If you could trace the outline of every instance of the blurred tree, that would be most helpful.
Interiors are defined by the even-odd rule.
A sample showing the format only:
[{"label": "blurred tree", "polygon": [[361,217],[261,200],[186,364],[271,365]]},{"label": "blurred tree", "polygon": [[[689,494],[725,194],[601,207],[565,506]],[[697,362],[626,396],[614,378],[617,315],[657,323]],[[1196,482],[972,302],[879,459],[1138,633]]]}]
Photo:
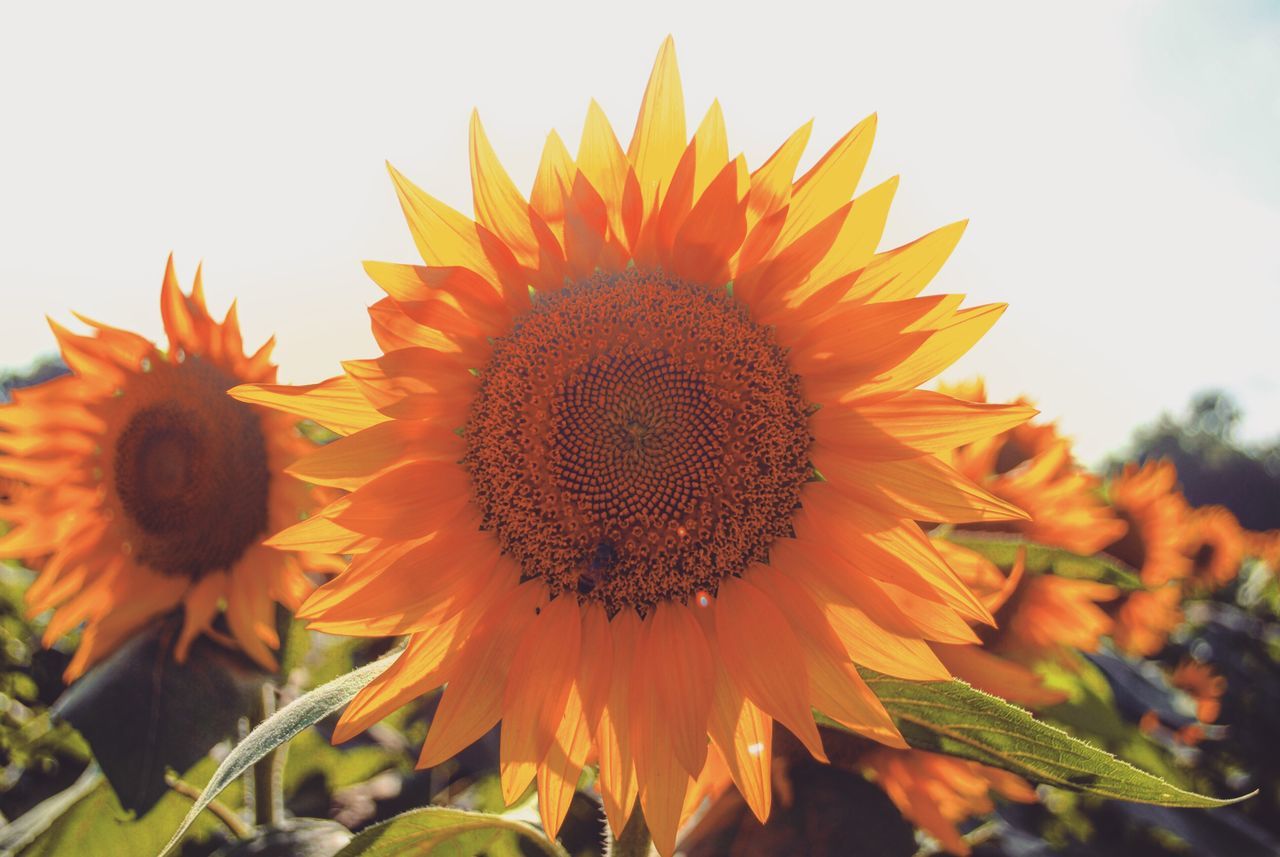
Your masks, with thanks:
[{"label": "blurred tree", "polygon": [[1230,395],[1220,390],[1209,390],[1193,397],[1185,413],[1178,418],[1165,413],[1156,422],[1135,431],[1129,449],[1109,460],[1108,469],[1115,472],[1127,461],[1166,458],[1176,465],[1185,496],[1193,506],[1220,504],[1229,508],[1246,528],[1257,530],[1280,528],[1280,436],[1265,444],[1245,445],[1238,440],[1236,433],[1242,417],[1242,410]]},{"label": "blurred tree", "polygon": [[46,356],[35,359],[29,366],[18,369],[0,370],[0,403],[7,402],[11,397],[11,391],[41,383],[67,373],[68,369],[59,356]]}]

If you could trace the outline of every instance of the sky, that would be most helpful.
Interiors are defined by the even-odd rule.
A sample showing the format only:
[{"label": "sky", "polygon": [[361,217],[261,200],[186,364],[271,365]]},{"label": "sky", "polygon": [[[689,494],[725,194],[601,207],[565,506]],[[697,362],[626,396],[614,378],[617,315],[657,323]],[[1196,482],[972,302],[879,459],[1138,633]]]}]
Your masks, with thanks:
[{"label": "sky", "polygon": [[527,189],[547,130],[555,127],[573,147],[590,97],[599,100],[625,143],[657,48],[668,32],[675,37],[691,126],[717,97],[726,115],[731,147],[756,166],[799,125],[816,120],[806,165],[866,114],[879,113],[876,145],[862,187],[902,175],[882,248],[967,216],[970,228],[930,290],[967,293],[973,303],[1008,302],[1009,309],[990,335],[943,377],[957,380],[981,373],[997,398],[1027,394],[1073,438],[1087,463],[1124,445],[1134,427],[1183,408],[1194,391],[1227,388],[1245,408],[1245,439],[1280,436],[1280,4],[1269,2],[1080,2],[1056,12],[1026,3],[598,2],[442,3],[1,4],[0,22],[0,367],[18,367],[55,348],[44,316],[71,323],[73,311],[161,339],[158,294],[166,257],[173,252],[184,285],[203,259],[207,295],[217,311],[236,298],[249,345],[276,333],[282,380],[306,383],[336,374],[339,360],[376,355],[364,308],[382,295],[361,271],[360,260],[418,261],[384,166],[388,160],[425,190],[470,213],[466,126],[474,106],[513,178]]}]

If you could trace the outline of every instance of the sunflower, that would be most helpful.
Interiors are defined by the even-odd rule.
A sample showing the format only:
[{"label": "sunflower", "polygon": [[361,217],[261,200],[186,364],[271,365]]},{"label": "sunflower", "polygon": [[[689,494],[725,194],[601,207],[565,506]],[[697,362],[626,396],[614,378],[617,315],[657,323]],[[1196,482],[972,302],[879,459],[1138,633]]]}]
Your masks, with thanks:
[{"label": "sunflower", "polygon": [[1191,570],[1190,560],[1183,551],[1188,506],[1176,486],[1177,479],[1176,468],[1169,461],[1149,461],[1140,466],[1134,463],[1126,464],[1122,473],[1108,485],[1108,498],[1115,513],[1129,526],[1124,535],[1104,548],[1106,552],[1126,563],[1138,572],[1143,583],[1153,587],[1186,576]]},{"label": "sunflower", "polygon": [[[1025,510],[1030,518],[1001,523],[973,522],[964,529],[1020,533],[1031,541],[1064,548],[1080,555],[1091,555],[1123,536],[1127,527],[1104,503],[1099,494],[1100,480],[1080,467],[1073,458],[1070,439],[1060,435],[1053,423],[1034,422],[1017,425],[1006,432],[967,444],[954,452],[952,462],[955,468],[993,494]],[[944,391],[961,399],[979,403],[987,401],[984,382],[980,380],[944,387]],[[1015,404],[1030,406],[1028,400],[1018,399]]]},{"label": "sunflower", "polygon": [[995,810],[992,793],[1016,802],[1029,803],[1036,801],[1036,792],[1027,781],[1012,773],[970,761],[918,750],[903,752],[885,749],[870,752],[862,763],[906,818],[931,835],[950,853],[962,857],[971,853],[971,848],[957,829],[957,825],[972,817],[985,815]]},{"label": "sunflower", "polygon": [[1245,554],[1245,534],[1234,514],[1227,507],[1214,505],[1195,508],[1189,515],[1183,549],[1191,559],[1190,579],[1197,589],[1206,590],[1217,589],[1231,582],[1238,573]]},{"label": "sunflower", "polygon": [[[71,681],[154,618],[181,605],[186,615],[173,652],[180,662],[201,632],[239,648],[265,668],[275,669],[276,601],[295,610],[314,587],[306,580],[304,565],[324,565],[319,556],[288,556],[260,545],[263,536],[296,520],[315,505],[305,484],[282,474],[284,466],[310,447],[287,416],[232,400],[224,391],[240,383],[274,381],[270,342],[245,357],[234,304],[221,325],[206,310],[199,272],[190,296],[181,292],[170,257],[161,291],[161,308],[169,343],[165,351],[139,335],[81,318],[94,332],[80,336],[50,322],[70,374],[15,392],[13,402],[0,408],[0,474],[21,484],[0,513],[13,527],[0,538],[0,557],[16,558],[42,570],[26,594],[31,615],[54,609],[43,638],[47,646],[84,622],[84,633],[64,676]],[[227,633],[213,626],[224,602]]]},{"label": "sunflower", "polygon": [[1183,620],[1182,604],[1183,588],[1182,582],[1174,581],[1151,589],[1131,592],[1119,604],[1114,614],[1113,639],[1119,649],[1135,656],[1148,657],[1160,651],[1171,633]]},{"label": "sunflower", "polygon": [[1071,651],[1096,652],[1103,637],[1112,632],[1113,624],[1102,605],[1117,598],[1121,591],[1112,585],[1045,574],[1025,574],[1022,551],[1008,574],[976,551],[939,538],[936,547],[997,620],[994,628],[974,626],[982,645],[955,645],[931,644],[955,675],[986,691],[1033,707],[1061,701],[1062,695],[1045,689],[1040,679],[1026,668],[1045,661],[1067,662]]},{"label": "sunflower", "polygon": [[858,124],[797,181],[792,178],[810,131],[802,127],[754,172],[728,152],[721,109],[713,105],[689,142],[673,46],[660,49],[630,144],[624,150],[599,107],[591,104],[576,161],[553,132],[527,200],[503,170],[474,114],[470,142],[475,221],[390,172],[424,265],[367,262],[366,271],[388,295],[370,310],[383,357],[346,362],[345,375],[305,387],[245,386],[233,395],[307,417],[347,436],[295,465],[293,473],[352,493],[271,540],[281,548],[354,553],[350,567],[307,600],[300,613],[318,630],[355,635],[410,635],[405,654],[349,704],[333,737],[344,741],[415,697],[446,685],[418,764],[438,765],[501,721],[501,783],[509,803],[536,781],[543,823],[554,836],[586,760],[598,760],[600,789],[612,830],[621,830],[638,798],[660,851],[671,853],[688,785],[703,769],[710,737],[755,813],[767,816],[771,729],[776,718],[822,759],[812,708],[894,747],[905,742],[854,664],[913,680],[949,676],[927,641],[973,642],[968,622],[992,618],[935,551],[915,521],[989,521],[1023,517],[1019,509],[972,484],[939,456],[1028,419],[1026,407],[973,404],[917,388],[975,343],[1002,312],[1000,305],[961,309],[958,296],[917,297],[960,237],[959,223],[887,252],[876,252],[896,179],[850,199],[869,153],[875,117]]},{"label": "sunflower", "polygon": [[1172,686],[1188,694],[1195,702],[1197,719],[1202,723],[1214,723],[1221,713],[1221,699],[1227,688],[1227,680],[1215,672],[1211,666],[1193,658],[1187,658],[1180,662],[1173,672],[1170,681]]},{"label": "sunflower", "polygon": [[1246,553],[1261,560],[1274,570],[1280,570],[1280,528],[1259,532],[1249,531],[1245,533],[1246,542],[1245,547]]}]

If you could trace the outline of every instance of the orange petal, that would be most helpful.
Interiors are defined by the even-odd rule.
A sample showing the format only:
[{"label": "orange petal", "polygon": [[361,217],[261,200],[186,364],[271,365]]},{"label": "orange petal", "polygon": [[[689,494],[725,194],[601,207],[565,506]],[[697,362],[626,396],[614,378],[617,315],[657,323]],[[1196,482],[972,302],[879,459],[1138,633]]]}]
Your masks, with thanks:
[{"label": "orange petal", "polygon": [[961,357],[987,333],[1006,308],[1002,303],[969,308],[956,313],[954,318],[932,333],[921,347],[877,380],[857,387],[845,395],[847,399],[862,398],[881,394],[888,391],[911,389],[933,378]]},{"label": "orange petal", "polygon": [[660,48],[644,94],[632,139],[628,147],[627,155],[633,165],[642,190],[648,195],[655,187],[659,194],[664,190],[673,173],[685,146],[687,137],[684,110],[684,101],[673,39],[668,35]]},{"label": "orange petal", "polygon": [[[639,798],[654,842],[660,853],[669,854],[673,851],[687,791],[692,779],[674,751],[671,728],[654,690],[666,666],[647,657],[647,638],[652,636],[651,626],[641,631],[641,644],[633,661],[630,715],[632,750],[639,789]],[[652,625],[651,615],[645,622]]]},{"label": "orange petal", "polygon": [[466,450],[461,436],[446,425],[425,421],[394,420],[375,425],[322,447],[286,468],[289,474],[309,482],[353,490],[380,473],[413,458],[443,461],[459,461]]},{"label": "orange petal", "polygon": [[913,390],[891,399],[860,403],[839,403],[825,406],[810,417],[809,426],[816,440],[860,458],[886,460],[915,457],[923,453],[941,453],[1005,431],[1032,418],[1038,411],[1026,405],[972,403],[931,391]]},{"label": "orange petal", "polygon": [[741,244],[746,232],[745,201],[739,201],[736,188],[736,174],[734,164],[728,164],[719,174],[694,206],[676,235],[672,248],[669,268],[687,281],[714,286],[723,285],[730,278],[729,261]]},{"label": "orange petal", "polygon": [[545,758],[537,770],[537,783],[539,812],[544,830],[551,839],[555,838],[565,817],[574,794],[590,747],[589,731],[577,682],[571,682],[563,715],[558,722],[553,740]]},{"label": "orange petal", "polygon": [[816,445],[811,455],[816,468],[834,487],[854,501],[892,515],[916,520],[958,523],[997,520],[1026,520],[1028,516],[1018,508],[989,493],[932,455],[900,461],[859,461]]},{"label": "orange petal", "polygon": [[870,153],[876,127],[876,115],[872,114],[853,128],[832,147],[794,186],[789,219],[780,239],[781,244],[787,244],[850,200],[853,195]]},{"label": "orange petal", "polygon": [[771,771],[773,719],[743,695],[724,670],[719,669],[716,677],[714,703],[709,724],[710,737],[723,756],[734,782],[761,823],[766,821],[770,813],[772,792]]},{"label": "orange petal", "polygon": [[481,737],[500,719],[503,712],[503,692],[517,644],[531,621],[535,618],[534,608],[546,597],[545,585],[535,581],[518,586],[505,601],[484,617],[467,641],[458,659],[431,725],[418,762],[417,768],[435,767]]},{"label": "orange petal", "polygon": [[502,708],[502,725],[500,745],[502,793],[507,804],[514,803],[535,776],[539,764],[546,756],[564,716],[570,689],[578,672],[581,637],[581,616],[575,596],[561,595],[544,607],[523,635],[517,647],[506,684]]},{"label": "orange petal", "polygon": [[470,131],[470,157],[473,194],[477,221],[487,228],[506,244],[520,261],[529,266],[535,265],[538,257],[538,246],[530,220],[531,216],[536,216],[499,161],[484,131],[477,111],[472,111]]},{"label": "orange petal", "polygon": [[723,113],[718,100],[713,101],[696,131],[692,142],[696,155],[693,178],[692,199],[697,200],[729,161],[728,144]]},{"label": "orange petal", "polygon": [[710,647],[698,621],[686,606],[664,602],[658,605],[649,624],[641,657],[654,667],[651,673],[651,686],[645,689],[664,717],[673,752],[691,776],[696,776],[706,762],[707,723],[713,697],[714,669]]},{"label": "orange petal", "polygon": [[447,523],[470,499],[470,478],[465,469],[453,462],[437,461],[412,461],[399,467],[381,474],[363,485],[347,497],[349,504],[334,516],[334,522],[352,531],[391,539],[409,539],[427,535]]},{"label": "orange petal", "polygon": [[455,266],[467,268],[483,277],[496,287],[501,283],[501,279],[480,238],[480,227],[470,219],[421,190],[388,164],[389,171],[416,246],[427,265],[448,267]]},{"label": "orange petal", "polygon": [[781,722],[797,736],[816,759],[827,761],[809,705],[809,689],[802,648],[785,616],[755,587],[742,578],[729,578],[720,586],[715,602],[716,641],[721,659],[730,676],[747,698]]},{"label": "orange petal", "polygon": [[271,408],[311,420],[341,435],[347,435],[387,420],[386,416],[378,412],[359,392],[353,381],[344,375],[314,384],[293,386],[285,385],[240,385],[227,392],[238,400]]},{"label": "orange petal", "polygon": [[749,198],[749,211],[753,220],[759,220],[790,204],[794,174],[811,133],[812,125],[811,120],[795,132],[751,176]]},{"label": "orange petal", "polygon": [[607,699],[595,733],[595,743],[599,756],[600,791],[610,827],[615,837],[621,834],[634,805],[639,790],[633,758],[631,695],[636,651],[642,631],[640,620],[633,611],[623,610],[609,621],[612,657]]},{"label": "orange petal", "polygon": [[954,249],[965,229],[968,221],[960,221],[938,229],[900,247],[878,254],[859,276],[854,292],[857,296],[869,295],[875,300],[899,300],[916,296],[928,285]]}]

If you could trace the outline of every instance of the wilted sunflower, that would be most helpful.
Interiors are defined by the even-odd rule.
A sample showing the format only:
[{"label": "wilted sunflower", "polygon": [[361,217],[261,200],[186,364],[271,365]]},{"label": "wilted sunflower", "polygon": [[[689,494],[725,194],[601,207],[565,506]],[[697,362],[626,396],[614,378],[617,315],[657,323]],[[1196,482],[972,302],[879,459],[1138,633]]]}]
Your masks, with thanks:
[{"label": "wilted sunflower", "polygon": [[855,126],[800,179],[792,179],[810,128],[799,129],[756,171],[729,157],[722,116],[714,104],[689,142],[671,41],[659,53],[631,143],[624,150],[598,106],[590,106],[576,162],[555,134],[550,135],[528,201],[502,169],[476,118],[470,129],[475,222],[391,173],[424,266],[368,262],[367,272],[389,295],[370,310],[384,357],[345,363],[346,375],[306,388],[247,386],[234,395],[307,417],[349,435],[298,464],[293,473],[353,493],[272,540],[280,547],[358,553],[350,568],[303,605],[312,627],[340,634],[410,634],[407,651],[348,706],[334,737],[345,740],[420,694],[447,684],[418,763],[425,767],[444,761],[501,721],[501,782],[508,802],[536,779],[544,825],[555,834],[587,758],[599,759],[601,792],[612,828],[619,831],[638,796],[658,847],[670,854],[689,780],[703,769],[710,735],[757,815],[767,816],[771,728],[775,717],[822,757],[812,707],[878,740],[902,746],[902,737],[853,664],[916,680],[948,676],[926,641],[973,641],[966,619],[990,621],[989,614],[940,558],[915,521],[982,521],[1022,516],[945,464],[937,455],[1022,422],[1028,408],[971,404],[917,388],[975,343],[1001,313],[999,305],[960,310],[958,296],[919,297],[962,231],[958,223],[888,252],[876,253],[896,180],[851,198],[870,149],[874,117]]},{"label": "wilted sunflower", "polygon": [[[244,356],[234,304],[220,325],[206,311],[199,272],[190,295],[182,294],[170,258],[162,284],[161,309],[169,341],[165,351],[139,335],[81,318],[96,331],[80,336],[50,322],[71,374],[14,392],[14,402],[0,408],[0,474],[24,484],[0,512],[14,527],[0,538],[0,557],[16,558],[42,570],[26,595],[31,614],[55,609],[44,636],[46,646],[85,622],[84,634],[65,674],[71,681],[155,617],[182,604],[186,617],[174,651],[180,662],[200,632],[240,648],[265,668],[276,668],[271,648],[278,647],[275,601],[296,609],[313,588],[303,573],[303,563],[322,563],[320,557],[286,555],[262,546],[261,539],[314,508],[307,485],[282,474],[283,467],[312,446],[296,431],[295,418],[232,400],[224,391],[238,383],[274,381],[270,341],[249,357]],[[212,627],[220,604],[224,602],[228,635]]]},{"label": "wilted sunflower", "polygon": [[1195,508],[1188,517],[1183,549],[1191,559],[1190,577],[1195,587],[1202,589],[1217,589],[1231,582],[1238,574],[1245,555],[1245,534],[1234,514],[1227,507],[1214,505]]},{"label": "wilted sunflower", "polygon": [[[1020,533],[1032,541],[1064,548],[1082,555],[1091,555],[1122,536],[1127,528],[1104,503],[1098,491],[1100,480],[1080,467],[1073,458],[1071,439],[1060,435],[1054,423],[1036,422],[1021,424],[1001,434],[976,441],[955,451],[952,462],[956,469],[997,496],[1025,510],[1030,516],[1025,520],[994,524],[979,522],[965,528]],[[987,402],[984,383],[980,380],[944,387],[944,392],[971,402]],[[1029,401],[1020,398],[1015,404],[1029,405]]]},{"label": "wilted sunflower", "polygon": [[1183,549],[1188,506],[1176,486],[1177,476],[1175,465],[1167,461],[1149,461],[1140,466],[1135,463],[1126,464],[1122,473],[1108,485],[1108,498],[1117,515],[1129,526],[1124,535],[1104,548],[1106,552],[1126,563],[1138,572],[1143,583],[1154,586],[1185,577],[1191,569],[1191,563]]}]

